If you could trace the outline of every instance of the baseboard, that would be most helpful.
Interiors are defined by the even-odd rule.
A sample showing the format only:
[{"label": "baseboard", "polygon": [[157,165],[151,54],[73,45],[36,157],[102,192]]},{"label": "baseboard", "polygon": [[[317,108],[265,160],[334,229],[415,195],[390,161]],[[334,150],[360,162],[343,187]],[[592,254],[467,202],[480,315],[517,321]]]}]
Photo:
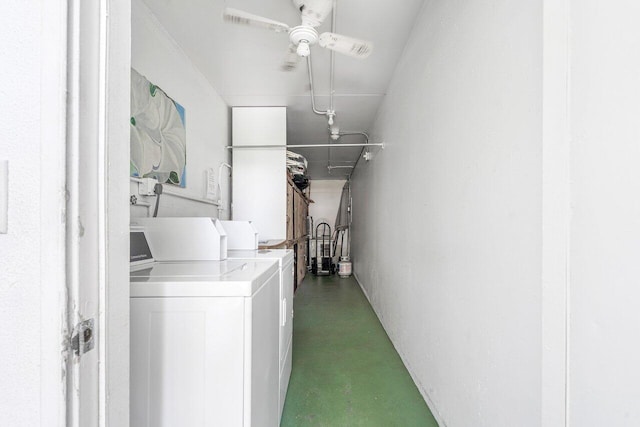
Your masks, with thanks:
[{"label": "baseboard", "polygon": [[398,347],[391,336],[389,334],[380,314],[376,308],[372,303],[368,293],[361,283],[354,271],[353,276],[358,284],[385,331],[394,348],[399,355],[402,361],[423,398],[439,426],[444,427],[448,426],[437,409],[435,404],[425,389],[419,386],[420,382],[416,381],[416,376],[412,366],[408,362],[405,355]]}]

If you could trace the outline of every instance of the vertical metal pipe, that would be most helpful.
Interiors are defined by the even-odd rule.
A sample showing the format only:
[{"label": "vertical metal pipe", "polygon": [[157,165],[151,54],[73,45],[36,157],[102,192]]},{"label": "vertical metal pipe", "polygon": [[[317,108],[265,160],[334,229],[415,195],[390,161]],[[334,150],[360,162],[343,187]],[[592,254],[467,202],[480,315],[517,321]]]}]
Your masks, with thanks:
[{"label": "vertical metal pipe", "polygon": [[[330,105],[329,109],[332,111],[335,111],[334,106],[334,81],[335,59],[335,53],[332,49],[330,52]],[[337,0],[333,0],[331,33],[335,33],[336,29],[337,5]]]},{"label": "vertical metal pipe", "polygon": [[331,161],[331,141],[329,137],[329,142],[327,148],[327,154],[328,158],[327,162],[327,166],[329,174],[331,174]]},{"label": "vertical metal pipe", "polygon": [[307,62],[309,78],[311,96],[312,110],[315,113],[321,115],[326,115],[328,111],[320,111],[316,109],[315,102],[315,97],[313,79],[312,66],[311,55],[310,55],[308,56],[307,57]]},{"label": "vertical metal pipe", "polygon": [[[330,114],[335,114],[334,103],[334,82],[335,60],[335,53],[332,49],[330,52],[330,87],[329,94],[330,98],[329,109]],[[332,15],[331,32],[335,33],[336,26],[337,6],[337,0],[333,0]],[[330,147],[328,147],[328,156],[327,167],[330,175],[331,171],[331,154]],[[333,141],[329,138],[329,145]]]},{"label": "vertical metal pipe", "polygon": [[[313,112],[319,115],[327,115],[330,111],[334,112],[334,82],[335,60],[335,52],[330,50],[330,84],[329,97],[330,95],[329,110],[321,111],[316,108],[315,101],[315,94],[313,80],[313,76],[311,55],[307,56],[307,64],[310,84],[312,108]],[[333,0],[332,17],[331,32],[335,32],[336,27],[337,5],[337,0]]]}]

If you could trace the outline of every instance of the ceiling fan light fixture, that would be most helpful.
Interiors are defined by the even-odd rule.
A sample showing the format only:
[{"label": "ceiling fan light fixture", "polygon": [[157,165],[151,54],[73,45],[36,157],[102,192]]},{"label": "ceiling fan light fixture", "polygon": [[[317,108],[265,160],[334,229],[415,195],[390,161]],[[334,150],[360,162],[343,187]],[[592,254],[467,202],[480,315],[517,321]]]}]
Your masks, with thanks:
[{"label": "ceiling fan light fixture", "polygon": [[301,57],[306,57],[310,55],[310,51],[309,42],[305,40],[301,40],[298,45],[296,49],[296,53]]},{"label": "ceiling fan light fixture", "polygon": [[296,53],[302,57],[306,57],[310,55],[310,46],[316,44],[318,40],[318,34],[316,30],[312,27],[306,26],[298,26],[291,29],[289,34],[290,42],[296,46]]}]

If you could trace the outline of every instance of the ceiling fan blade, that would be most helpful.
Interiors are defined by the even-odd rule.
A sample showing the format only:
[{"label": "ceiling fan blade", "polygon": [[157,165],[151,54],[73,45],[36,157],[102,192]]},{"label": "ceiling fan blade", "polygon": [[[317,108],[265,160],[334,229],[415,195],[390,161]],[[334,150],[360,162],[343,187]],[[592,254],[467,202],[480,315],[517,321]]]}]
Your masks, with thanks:
[{"label": "ceiling fan blade", "polygon": [[275,32],[289,32],[290,27],[286,24],[246,12],[231,8],[225,8],[223,16],[224,20],[232,23],[245,25],[262,27]]},{"label": "ceiling fan blade", "polygon": [[315,27],[320,26],[332,10],[333,6],[333,0],[304,0],[302,9],[301,10],[301,16],[303,25],[309,25]]},{"label": "ceiling fan blade", "polygon": [[321,34],[319,37],[319,45],[322,47],[350,56],[361,59],[368,57],[373,52],[373,44],[367,41],[360,40],[334,33],[327,32]]},{"label": "ceiling fan blade", "polygon": [[294,44],[290,44],[282,65],[281,68],[284,71],[293,71],[297,66],[301,57],[297,53],[296,47]]}]

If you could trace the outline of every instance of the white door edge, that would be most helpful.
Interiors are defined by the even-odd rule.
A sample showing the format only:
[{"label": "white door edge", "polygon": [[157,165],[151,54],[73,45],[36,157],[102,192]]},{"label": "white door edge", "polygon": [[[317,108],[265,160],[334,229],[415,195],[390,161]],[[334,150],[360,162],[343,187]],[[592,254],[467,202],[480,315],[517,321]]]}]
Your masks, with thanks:
[{"label": "white door edge", "polygon": [[94,348],[81,356],[68,352],[67,369],[67,425],[83,427],[98,426],[129,426],[129,345],[128,240],[129,208],[127,203],[129,188],[129,103],[131,11],[129,0],[101,0],[94,2],[71,0],[69,4],[68,80],[67,187],[68,192],[67,215],[67,240],[68,332],[80,322],[89,319],[94,319]]}]

